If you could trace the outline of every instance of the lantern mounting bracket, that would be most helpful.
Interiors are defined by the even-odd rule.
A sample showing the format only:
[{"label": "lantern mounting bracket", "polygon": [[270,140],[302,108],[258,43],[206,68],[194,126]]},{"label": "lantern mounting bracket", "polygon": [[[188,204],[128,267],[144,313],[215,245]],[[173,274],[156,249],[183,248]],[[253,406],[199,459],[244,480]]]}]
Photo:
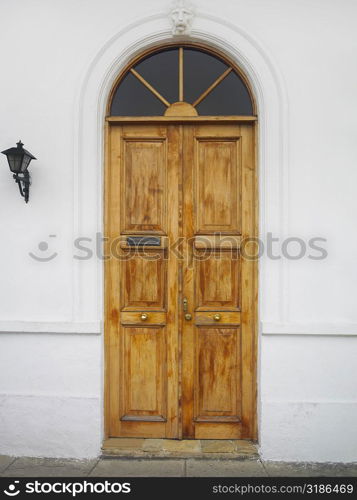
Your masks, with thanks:
[{"label": "lantern mounting bracket", "polygon": [[12,175],[18,185],[21,196],[23,197],[26,203],[28,203],[31,180],[30,175],[28,171],[26,171],[22,174],[18,173]]}]

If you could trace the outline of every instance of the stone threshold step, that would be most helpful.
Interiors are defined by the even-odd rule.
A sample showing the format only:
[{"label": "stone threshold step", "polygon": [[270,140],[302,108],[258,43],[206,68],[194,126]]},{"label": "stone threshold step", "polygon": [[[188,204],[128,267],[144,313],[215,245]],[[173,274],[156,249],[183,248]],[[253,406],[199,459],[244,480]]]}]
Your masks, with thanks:
[{"label": "stone threshold step", "polygon": [[109,438],[102,443],[103,458],[127,457],[144,458],[197,458],[254,459],[259,458],[257,447],[252,441],[244,440],[183,440],[163,439],[141,438]]}]

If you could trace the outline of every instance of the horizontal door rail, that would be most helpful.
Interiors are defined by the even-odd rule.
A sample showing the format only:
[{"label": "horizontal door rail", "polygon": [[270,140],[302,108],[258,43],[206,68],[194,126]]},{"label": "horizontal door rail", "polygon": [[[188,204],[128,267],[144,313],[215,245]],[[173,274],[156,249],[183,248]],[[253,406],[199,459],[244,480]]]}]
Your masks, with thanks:
[{"label": "horizontal door rail", "polygon": [[191,123],[189,122],[205,123],[209,122],[218,123],[245,122],[253,122],[258,120],[257,116],[252,115],[250,116],[236,116],[231,116],[158,116],[110,116],[106,117],[106,121],[110,123],[158,123]]}]

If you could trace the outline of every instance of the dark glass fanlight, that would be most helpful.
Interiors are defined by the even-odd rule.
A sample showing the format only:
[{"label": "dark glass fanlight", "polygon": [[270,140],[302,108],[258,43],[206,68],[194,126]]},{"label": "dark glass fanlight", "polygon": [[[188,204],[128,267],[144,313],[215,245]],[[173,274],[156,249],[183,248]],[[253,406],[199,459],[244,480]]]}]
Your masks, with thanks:
[{"label": "dark glass fanlight", "polygon": [[109,115],[114,116],[169,116],[179,101],[188,105],[177,109],[183,109],[191,115],[222,116],[250,116],[254,114],[254,104],[247,84],[235,68],[218,56],[200,48],[181,46],[167,48],[153,53],[134,63],[120,81],[113,93]]},{"label": "dark glass fanlight", "polygon": [[30,175],[28,169],[30,162],[34,159],[36,159],[30,152],[23,148],[23,144],[20,140],[16,146],[3,151],[2,150],[2,154],[6,155],[11,172],[13,172],[13,177],[18,185],[19,187],[20,193],[25,199],[25,201],[27,204],[29,197]]}]

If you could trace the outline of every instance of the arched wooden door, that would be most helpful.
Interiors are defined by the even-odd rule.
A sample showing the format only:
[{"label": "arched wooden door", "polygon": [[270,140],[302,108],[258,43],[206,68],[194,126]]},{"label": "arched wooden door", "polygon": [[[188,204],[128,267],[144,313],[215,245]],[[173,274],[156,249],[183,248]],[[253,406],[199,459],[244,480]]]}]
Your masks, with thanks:
[{"label": "arched wooden door", "polygon": [[[108,117],[106,187],[106,231],[107,241],[106,282],[106,430],[108,437],[151,437],[213,439],[256,438],[256,261],[247,258],[242,245],[256,235],[255,123],[254,107],[246,84],[234,68],[212,54],[192,46],[168,48],[133,63],[115,87]],[[161,82],[154,68],[169,68],[177,62],[177,98],[168,99],[155,82]],[[188,103],[185,98],[192,90],[189,83],[196,73],[207,72],[207,64],[212,64],[217,75],[205,82],[205,87]],[[228,89],[238,87],[240,103],[233,100],[230,109],[243,109],[241,114],[218,115],[214,111],[229,106]],[[160,112],[155,106],[163,106],[161,115],[135,116],[139,112]],[[206,108],[201,105],[218,90],[218,94]],[[226,88],[220,89],[229,76],[233,77]]]}]

